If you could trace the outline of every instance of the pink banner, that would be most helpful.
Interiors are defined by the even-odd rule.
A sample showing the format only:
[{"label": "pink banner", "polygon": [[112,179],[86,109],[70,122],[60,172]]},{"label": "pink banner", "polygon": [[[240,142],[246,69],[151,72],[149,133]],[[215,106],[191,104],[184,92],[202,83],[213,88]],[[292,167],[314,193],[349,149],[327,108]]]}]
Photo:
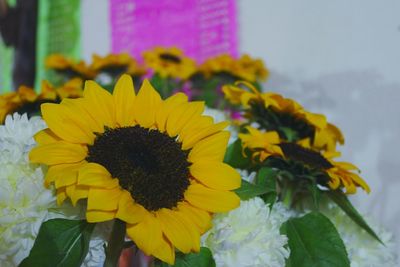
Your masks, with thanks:
[{"label": "pink banner", "polygon": [[211,56],[226,53],[237,56],[238,48],[236,0],[230,0],[118,0],[110,0],[112,48],[112,53],[127,52],[136,57],[140,56],[142,51],[150,49],[155,46],[163,46],[168,47],[175,46],[181,48],[187,55],[192,57],[200,62]]}]

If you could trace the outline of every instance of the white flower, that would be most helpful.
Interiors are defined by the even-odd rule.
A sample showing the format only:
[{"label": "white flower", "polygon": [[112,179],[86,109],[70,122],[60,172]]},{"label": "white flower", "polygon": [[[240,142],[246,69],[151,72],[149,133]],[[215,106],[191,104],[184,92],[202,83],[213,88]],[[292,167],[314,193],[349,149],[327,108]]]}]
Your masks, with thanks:
[{"label": "white flower", "polygon": [[[82,218],[83,211],[81,207],[75,208],[69,205],[57,206],[54,191],[44,188],[44,174],[41,166],[29,163],[28,156],[29,152],[36,144],[32,136],[46,127],[45,122],[39,117],[34,117],[30,119],[25,115],[15,114],[6,118],[5,125],[0,125],[0,248],[0,261],[2,267],[17,266],[29,253],[34,243],[42,222],[54,218],[64,218],[75,219]],[[104,260],[104,252],[103,247],[105,236],[108,232],[96,227],[90,245],[89,252],[82,266],[88,267],[101,265],[99,261]]]},{"label": "white flower", "polygon": [[370,218],[363,216],[371,228],[373,229],[383,242],[385,246],[379,243],[350,219],[340,208],[333,204],[329,204],[328,207],[323,210],[323,213],[330,219],[337,229],[346,247],[351,264],[351,267],[393,267],[398,266],[396,256],[394,249],[395,248],[392,234],[388,232],[382,227],[377,224]]},{"label": "white flower", "polygon": [[276,203],[271,210],[260,198],[254,198],[247,201],[242,201],[240,207],[228,213],[222,214],[217,214],[213,220],[213,228],[203,236],[202,244],[212,251],[215,260],[218,267],[229,267],[233,266],[242,267],[281,267],[285,266],[285,259],[289,257],[289,251],[284,247],[287,243],[287,237],[279,232],[280,226],[289,218],[290,214],[287,209],[283,207],[281,203]]}]

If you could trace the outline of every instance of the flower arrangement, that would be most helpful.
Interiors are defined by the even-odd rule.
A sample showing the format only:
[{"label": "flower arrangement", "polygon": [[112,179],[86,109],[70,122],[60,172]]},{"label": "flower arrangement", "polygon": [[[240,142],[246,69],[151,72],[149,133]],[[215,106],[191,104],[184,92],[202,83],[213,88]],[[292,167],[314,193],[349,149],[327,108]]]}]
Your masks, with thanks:
[{"label": "flower arrangement", "polygon": [[55,80],[43,82],[40,95],[30,88],[22,87],[17,91],[0,97],[0,134],[1,195],[0,259],[5,266],[125,266],[125,251],[139,251],[148,256],[152,266],[294,266],[298,267],[321,266],[396,266],[396,256],[391,248],[393,240],[390,234],[361,215],[347,197],[360,191],[371,192],[368,184],[360,177],[358,168],[350,163],[340,161],[339,145],[344,145],[344,138],[339,128],[328,121],[324,115],[310,112],[295,101],[272,92],[263,92],[261,82],[269,76],[262,62],[245,55],[237,59],[227,55],[220,55],[199,65],[176,48],[157,47],[137,60],[126,54],[94,55],[92,63],[75,62],[60,55],[53,55],[47,59],[46,66],[55,72]]}]

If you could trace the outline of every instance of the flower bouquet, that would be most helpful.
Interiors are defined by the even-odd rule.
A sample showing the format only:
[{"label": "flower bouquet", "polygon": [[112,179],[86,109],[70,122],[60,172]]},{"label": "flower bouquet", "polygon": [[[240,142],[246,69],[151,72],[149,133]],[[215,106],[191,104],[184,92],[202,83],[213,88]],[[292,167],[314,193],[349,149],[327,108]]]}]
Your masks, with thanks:
[{"label": "flower bouquet", "polygon": [[0,127],[1,201],[0,254],[1,266],[208,266],[341,266],[396,266],[391,234],[358,213],[347,197],[359,190],[370,191],[368,184],[359,176],[357,167],[350,163],[339,161],[338,145],[344,143],[344,138],[339,128],[328,122],[325,116],[307,111],[296,101],[271,92],[262,92],[261,83],[269,74],[262,62],[245,55],[238,59],[223,55],[208,60],[200,65],[183,54],[179,49],[159,47],[145,53],[138,61],[125,54],[114,54],[103,57],[95,55],[90,65],[54,55],[45,62],[51,73],[51,80],[43,82],[40,94],[26,87],[0,97]]}]

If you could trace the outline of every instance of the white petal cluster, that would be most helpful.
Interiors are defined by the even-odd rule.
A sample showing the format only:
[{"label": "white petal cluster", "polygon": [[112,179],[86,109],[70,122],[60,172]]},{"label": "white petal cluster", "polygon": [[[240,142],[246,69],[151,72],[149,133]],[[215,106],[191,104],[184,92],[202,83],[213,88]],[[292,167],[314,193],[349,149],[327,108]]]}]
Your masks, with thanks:
[{"label": "white petal cluster", "polygon": [[228,213],[216,215],[213,221],[213,227],[203,237],[202,244],[210,249],[218,267],[229,267],[233,266],[242,267],[281,267],[285,266],[285,260],[289,257],[289,253],[288,249],[284,247],[287,243],[287,237],[279,232],[280,226],[290,217],[290,212],[279,203],[275,204],[271,210],[261,198],[254,198],[247,201],[242,201],[240,207]]},{"label": "white petal cluster", "polygon": [[387,231],[382,227],[366,216],[363,216],[369,225],[375,232],[383,242],[385,246],[379,243],[350,219],[340,208],[333,204],[330,204],[323,212],[332,222],[336,227],[346,247],[351,264],[351,267],[393,267],[397,266],[397,260],[395,251],[395,247],[392,234]]},{"label": "white petal cluster", "polygon": [[[0,248],[0,267],[16,266],[28,255],[34,243],[42,222],[52,218],[65,218],[74,219],[81,218],[82,209],[69,206],[57,207],[54,191],[44,188],[44,171],[41,166],[29,163],[28,156],[29,152],[36,144],[33,137],[36,133],[46,127],[45,122],[39,117],[34,117],[30,119],[25,115],[15,114],[6,118],[5,125],[0,125]],[[104,252],[103,248],[105,231],[95,230],[88,254],[82,266],[100,266],[99,261],[104,259]]]}]

